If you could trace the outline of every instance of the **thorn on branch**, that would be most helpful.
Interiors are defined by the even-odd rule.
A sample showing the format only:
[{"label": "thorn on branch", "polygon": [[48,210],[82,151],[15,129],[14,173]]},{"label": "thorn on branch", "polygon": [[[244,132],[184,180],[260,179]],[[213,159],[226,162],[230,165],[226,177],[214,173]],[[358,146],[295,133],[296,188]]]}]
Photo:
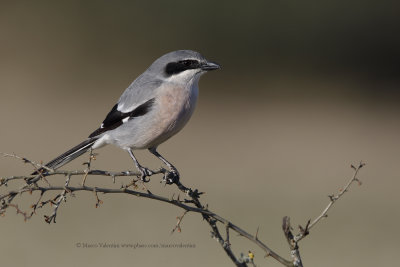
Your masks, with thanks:
[{"label": "thorn on branch", "polygon": [[311,222],[311,219],[309,219],[304,229],[300,224],[299,227],[300,232],[303,236],[307,236],[309,233],[309,226]]},{"label": "thorn on branch", "polygon": [[49,225],[52,221],[55,223],[56,223],[56,218],[58,209],[62,201],[66,202],[66,198],[67,190],[64,186],[64,188],[63,192],[59,194],[54,198],[53,199],[48,201],[52,207],[54,205],[53,213],[49,216],[45,215],[44,214],[45,220]]},{"label": "thorn on branch", "polygon": [[[44,214],[45,222],[49,224],[50,224],[53,219],[53,217],[52,217],[45,215]],[[56,224],[55,220],[54,218],[54,224],[55,222]]]},{"label": "thorn on branch", "polygon": [[186,210],[181,216],[178,216],[176,217],[177,221],[176,225],[171,232],[172,235],[175,231],[176,231],[180,233],[181,231],[181,226],[180,226],[184,216],[190,211]]},{"label": "thorn on branch", "polygon": [[259,226],[258,226],[256,231],[255,238],[257,241],[258,239]]},{"label": "thorn on branch", "polygon": [[102,203],[103,205],[103,201],[99,199],[98,194],[96,190],[96,187],[93,192],[94,192],[96,198],[96,202],[95,207],[98,208]]}]

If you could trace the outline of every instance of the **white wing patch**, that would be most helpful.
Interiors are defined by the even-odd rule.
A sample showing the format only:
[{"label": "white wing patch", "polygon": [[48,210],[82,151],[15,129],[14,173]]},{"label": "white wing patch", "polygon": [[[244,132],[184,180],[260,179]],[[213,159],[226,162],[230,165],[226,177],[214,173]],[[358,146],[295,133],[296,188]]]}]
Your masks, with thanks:
[{"label": "white wing patch", "polygon": [[136,109],[140,104],[135,105],[127,107],[125,107],[124,103],[119,103],[117,109],[119,111],[123,113],[128,113]]}]

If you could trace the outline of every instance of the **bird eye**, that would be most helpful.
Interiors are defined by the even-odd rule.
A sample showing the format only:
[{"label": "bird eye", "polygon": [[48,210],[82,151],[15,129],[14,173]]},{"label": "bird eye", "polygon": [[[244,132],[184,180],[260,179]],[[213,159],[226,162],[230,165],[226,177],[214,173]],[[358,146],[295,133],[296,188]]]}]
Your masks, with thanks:
[{"label": "bird eye", "polygon": [[190,66],[192,62],[191,60],[184,60],[183,63],[185,66]]}]

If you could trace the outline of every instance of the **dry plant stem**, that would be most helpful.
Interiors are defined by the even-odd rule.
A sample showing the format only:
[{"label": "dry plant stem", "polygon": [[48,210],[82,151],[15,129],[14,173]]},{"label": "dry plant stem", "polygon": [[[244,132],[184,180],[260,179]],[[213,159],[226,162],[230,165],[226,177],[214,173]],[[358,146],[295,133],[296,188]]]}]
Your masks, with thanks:
[{"label": "dry plant stem", "polygon": [[93,149],[91,148],[90,147],[89,158],[88,162],[82,163],[85,165],[87,165],[87,167],[85,171],[85,173],[82,180],[82,186],[84,186],[86,181],[86,179],[91,168],[91,165],[92,159],[95,159],[95,155],[93,153]]},{"label": "dry plant stem", "polygon": [[359,171],[365,164],[361,162],[357,167],[351,165],[351,167],[354,171],[353,175],[343,189],[341,189],[337,195],[329,195],[330,201],[326,208],[322,212],[319,216],[311,222],[311,220],[308,221],[305,227],[299,226],[299,232],[296,236],[292,232],[292,228],[290,224],[290,219],[287,215],[283,219],[282,228],[291,250],[291,255],[292,261],[294,266],[302,267],[303,265],[302,260],[300,254],[298,243],[310,233],[310,229],[320,222],[322,218],[326,218],[328,212],[335,202],[343,196],[343,194],[347,192],[352,183],[357,182],[361,184],[360,180],[357,177]]},{"label": "dry plant stem", "polygon": [[294,236],[291,230],[290,219],[289,217],[285,216],[283,219],[282,228],[285,236],[288,242],[289,246],[291,250],[290,253],[292,260],[294,266],[303,267],[302,259],[301,258],[299,249],[298,244],[294,239]]},{"label": "dry plant stem", "polygon": [[48,171],[54,171],[54,170],[48,167],[30,160],[26,158],[18,156],[19,155],[4,153],[5,152],[0,152],[0,154],[4,156],[5,157],[10,157],[15,158],[21,160],[25,163],[28,163],[32,165],[36,172],[39,168],[43,168],[47,170]]},{"label": "dry plant stem", "polygon": [[[200,213],[210,226],[214,234],[214,236],[234,263],[238,266],[246,266],[246,264],[239,262],[231,250],[229,246],[224,245],[223,239],[216,224],[218,222],[228,226],[231,229],[240,235],[245,237],[257,245],[266,252],[266,254],[277,260],[286,266],[293,266],[291,262],[283,258],[273,251],[257,238],[256,238],[231,222],[203,207],[198,199],[198,192],[185,187],[178,181],[177,187],[193,198],[190,200],[179,200],[171,199],[150,193],[147,193],[131,190],[124,187],[120,189],[116,189],[82,186],[77,187],[65,186],[55,186],[43,187],[34,185],[15,191],[10,191],[6,194],[0,196],[0,201],[7,200],[8,204],[16,195],[26,192],[30,192],[39,191],[43,194],[48,191],[62,191],[62,194],[56,196],[51,203],[55,205],[55,209],[51,215],[46,217],[46,222],[50,223],[51,221],[55,222],[58,208],[62,200],[64,200],[67,192],[86,191],[109,194],[127,194],[156,200],[174,205],[191,212]],[[117,176],[132,176],[132,173],[119,172],[115,173],[104,171],[93,170],[88,173],[94,175]],[[84,171],[57,171],[61,174],[74,175],[80,175],[84,174]],[[185,203],[193,203],[196,207],[189,206]],[[48,175],[55,175],[53,173]]]},{"label": "dry plant stem", "polygon": [[[5,157],[10,157],[18,159],[22,161],[24,162],[22,163],[28,163],[33,167],[35,171],[39,173],[37,180],[41,179],[47,183],[50,186],[49,182],[47,180],[39,170],[39,168],[43,168],[47,170],[48,171],[54,171],[53,169],[49,168],[48,167],[30,160],[24,157],[21,157],[15,154],[11,154],[0,152],[0,154],[4,156]],[[0,181],[0,186],[2,185],[2,181]]]},{"label": "dry plant stem", "polygon": [[358,166],[351,165],[351,167],[354,171],[353,175],[343,189],[341,189],[337,195],[329,195],[330,202],[329,203],[319,216],[313,220],[314,221],[308,223],[306,227],[303,229],[299,229],[301,230],[299,234],[295,236],[295,241],[298,242],[308,235],[309,231],[319,222],[322,220],[320,219],[326,218],[328,212],[332,207],[335,203],[338,200],[346,193],[351,185],[355,182],[361,183],[357,176],[360,170],[364,165],[365,167],[365,163],[361,162],[360,162]]},{"label": "dry plant stem", "polygon": [[[227,246],[222,237],[216,224],[216,220],[222,223],[242,236],[248,239],[265,251],[267,255],[272,257],[281,263],[286,266],[293,266],[291,262],[285,259],[273,251],[267,246],[255,237],[243,230],[229,221],[212,212],[206,213],[202,213],[203,218],[207,221],[212,229],[213,236],[218,240],[222,247],[234,263],[238,266],[247,266],[247,264],[243,262],[239,262],[231,250],[229,245]],[[193,191],[189,188],[185,187],[180,181],[174,181],[178,188],[180,190],[185,193],[192,198],[191,200],[194,205],[201,210],[208,211],[199,201],[199,197],[201,194],[197,190]]]},{"label": "dry plant stem", "polygon": [[177,223],[173,230],[171,232],[172,235],[175,231],[181,232],[181,227],[180,225],[184,217],[188,212],[186,209],[183,214],[181,216],[177,217]]},{"label": "dry plant stem", "polygon": [[[96,208],[103,202],[98,198],[98,193],[111,194],[127,194],[152,199],[170,204],[176,206],[185,210],[182,216],[178,218],[177,224],[172,232],[179,230],[182,219],[189,212],[199,213],[211,228],[212,237],[217,240],[228,256],[236,266],[247,266],[247,264],[238,259],[232,251],[229,236],[229,231],[231,230],[248,239],[259,247],[269,256],[273,258],[285,266],[303,266],[298,246],[298,242],[308,235],[310,229],[318,223],[323,218],[327,216],[327,212],[332,206],[348,189],[353,182],[358,181],[357,176],[359,169],[365,165],[362,162],[357,168],[352,166],[355,172],[352,178],[340,192],[335,196],[330,196],[330,202],[320,215],[312,222],[308,222],[305,228],[300,227],[300,232],[296,235],[292,234],[289,217],[285,217],[283,221],[282,227],[288,242],[291,249],[291,261],[285,259],[273,251],[266,245],[258,239],[258,228],[254,236],[234,224],[226,219],[210,211],[207,206],[203,206],[199,199],[202,193],[184,186],[178,179],[174,179],[169,176],[170,172],[162,168],[153,172],[153,174],[164,174],[164,181],[168,184],[175,184],[179,190],[185,193],[189,198],[184,200],[169,198],[153,194],[144,186],[147,193],[129,189],[132,185],[134,189],[138,188],[136,184],[139,180],[140,173],[128,171],[124,172],[114,172],[98,170],[90,170],[90,164],[91,156],[86,170],[78,171],[47,170],[48,172],[42,174],[26,176],[13,176],[0,179],[0,186],[7,185],[10,181],[19,180],[25,181],[25,186],[17,190],[10,190],[6,194],[0,195],[0,214],[3,215],[8,207],[12,207],[16,209],[18,213],[23,215],[26,220],[32,217],[37,208],[41,208],[48,204],[54,205],[53,211],[51,215],[45,217],[47,223],[55,222],[58,209],[62,201],[65,201],[68,193],[72,194],[77,191],[90,191],[96,195]],[[83,184],[82,186],[69,186],[71,176],[82,175],[86,178],[89,175],[111,176],[115,183],[115,177],[125,176],[130,177],[135,177],[131,183],[120,188],[103,188],[87,186]],[[17,204],[12,203],[16,196],[27,192],[31,193],[35,191],[40,191],[40,199],[32,206],[33,212],[30,214],[19,209]],[[56,175],[63,175],[67,177],[64,186],[52,186],[47,182],[43,178]],[[48,191],[61,191],[58,195],[52,199],[40,202],[43,196]],[[6,154],[8,156],[20,159],[26,162],[36,165],[35,168],[44,166],[14,155]],[[218,224],[225,228],[225,240],[221,235]],[[39,186],[38,180],[46,182],[46,186]]]}]

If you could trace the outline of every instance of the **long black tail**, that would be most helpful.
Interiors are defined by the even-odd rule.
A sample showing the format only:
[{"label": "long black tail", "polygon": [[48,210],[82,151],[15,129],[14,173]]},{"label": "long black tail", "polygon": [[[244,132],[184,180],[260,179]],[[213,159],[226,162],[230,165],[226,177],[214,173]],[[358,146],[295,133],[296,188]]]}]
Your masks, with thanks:
[{"label": "long black tail", "polygon": [[[61,155],[44,165],[47,167],[53,169],[57,169],[68,163],[76,158],[80,156],[89,150],[97,139],[98,138],[89,138]],[[37,170],[35,172],[31,174],[34,175],[38,174]],[[43,172],[44,167],[38,170]]]}]

